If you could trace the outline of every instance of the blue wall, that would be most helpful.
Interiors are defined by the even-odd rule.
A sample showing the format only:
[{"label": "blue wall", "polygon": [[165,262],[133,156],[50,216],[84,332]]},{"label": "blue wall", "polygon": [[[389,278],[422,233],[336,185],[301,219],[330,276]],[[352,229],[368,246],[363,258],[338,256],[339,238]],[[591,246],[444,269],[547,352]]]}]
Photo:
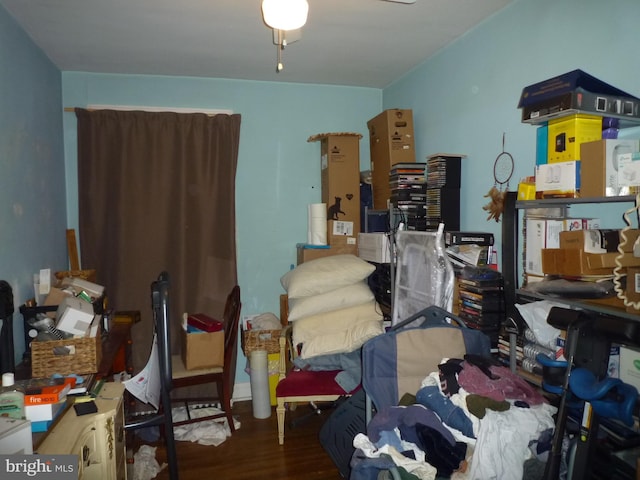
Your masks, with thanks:
[{"label": "blue wall", "polygon": [[[635,96],[640,96],[640,65],[636,51],[640,41],[640,3],[636,0],[518,0],[384,90],[383,109],[399,106],[413,109],[416,141],[417,159],[423,161],[427,155],[439,152],[463,153],[469,156],[463,162],[461,225],[466,230],[492,231],[499,240],[501,223],[486,222],[487,214],[482,208],[490,200],[483,197],[493,185],[493,162],[502,149],[502,137],[505,132],[505,148],[515,159],[515,168],[509,190],[516,190],[519,178],[534,174],[536,126],[521,123],[521,111],[516,107],[523,87],[579,68]],[[640,137],[638,128],[626,134]],[[622,207],[614,207],[617,215]]]},{"label": "blue wall", "polygon": [[[307,241],[307,204],[320,202],[320,144],[306,142],[309,136],[323,132],[358,132],[364,136],[359,145],[362,169],[368,168],[369,151],[366,121],[380,111],[382,104],[382,91],[378,89],[211,79],[147,76],[101,75],[72,72],[63,72],[63,100],[65,107],[84,107],[90,105],[129,105],[231,110],[242,115],[238,164],[236,204],[238,276],[242,293],[243,315],[272,312],[279,316],[279,295],[284,292],[278,279],[296,262],[295,243]],[[77,161],[75,113],[65,112],[64,117],[65,148],[67,161],[67,197],[70,227],[77,228],[78,218],[76,165]],[[239,370],[238,381],[248,381],[248,376]]]},{"label": "blue wall", "polygon": [[[0,279],[8,281],[12,287],[16,308],[34,295],[33,274],[45,267],[55,271],[68,270],[66,246],[65,164],[62,137],[61,96],[61,76],[59,71],[0,6]],[[17,312],[14,316],[15,355],[18,362],[24,349],[21,315]]]},{"label": "blue wall", "polygon": [[[1,75],[0,146],[11,154],[0,157],[3,173],[0,179],[2,200],[0,270],[16,277],[22,302],[32,272],[44,265],[58,268],[66,259],[62,229],[77,228],[77,199],[75,117],[73,113],[60,114],[61,108],[99,104],[230,109],[243,115],[237,181],[237,208],[238,270],[245,314],[278,311],[279,278],[295,260],[295,243],[306,239],[306,205],[320,199],[319,144],[305,142],[309,135],[322,132],[349,131],[361,133],[361,169],[368,168],[367,120],[386,108],[413,108],[418,161],[435,152],[464,153],[461,228],[493,231],[500,239],[500,223],[486,221],[485,194],[493,184],[492,163],[502,149],[502,135],[506,133],[506,149],[515,157],[516,167],[509,187],[514,190],[520,177],[533,173],[535,149],[535,127],[521,123],[517,104],[523,86],[578,68],[639,97],[640,65],[634,52],[640,42],[640,3],[635,0],[518,0],[384,90],[362,88],[170,77],[109,75],[63,72],[61,101],[58,73],[0,9],[0,64],[13,66],[8,76]],[[61,207],[66,192],[67,221],[61,212],[52,217],[40,211],[20,218],[9,208],[18,203],[32,209]],[[65,191],[59,156],[61,138],[64,142],[67,187]],[[28,123],[44,120],[25,134],[16,129],[23,115]],[[52,153],[48,156],[31,145],[42,137]],[[10,172],[8,186],[4,171],[6,162],[18,162]],[[35,65],[23,65],[26,50]],[[46,164],[47,158],[56,158],[55,167]],[[38,173],[38,183],[27,172]],[[48,202],[39,202],[34,190]],[[248,380],[242,371],[237,380]],[[49,234],[56,227],[60,234]]]}]

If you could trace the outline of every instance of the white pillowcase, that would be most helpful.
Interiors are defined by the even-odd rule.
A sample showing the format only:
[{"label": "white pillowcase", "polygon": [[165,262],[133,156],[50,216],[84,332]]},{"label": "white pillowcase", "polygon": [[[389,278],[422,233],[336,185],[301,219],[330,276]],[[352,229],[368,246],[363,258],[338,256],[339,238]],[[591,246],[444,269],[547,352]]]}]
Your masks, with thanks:
[{"label": "white pillowcase", "polygon": [[308,317],[302,318],[292,323],[292,340],[295,345],[302,344],[313,341],[317,337],[334,334],[342,335],[353,326],[372,321],[380,321],[383,319],[380,308],[375,300],[373,300],[365,304],[329,312]]},{"label": "white pillowcase", "polygon": [[288,295],[289,299],[307,297],[326,293],[364,280],[375,270],[374,266],[354,255],[346,254],[325,257],[305,262],[281,276],[281,283]]},{"label": "white pillowcase", "polygon": [[347,286],[325,293],[313,296],[289,299],[289,305],[288,320],[293,321],[307,317],[363,304],[368,303],[374,300],[374,295],[366,281],[362,281],[355,284]]}]

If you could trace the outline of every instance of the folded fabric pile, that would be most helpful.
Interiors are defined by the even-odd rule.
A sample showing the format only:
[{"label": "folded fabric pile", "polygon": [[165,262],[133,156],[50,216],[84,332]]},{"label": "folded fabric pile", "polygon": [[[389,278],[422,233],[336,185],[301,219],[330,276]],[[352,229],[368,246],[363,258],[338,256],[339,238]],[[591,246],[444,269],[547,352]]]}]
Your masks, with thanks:
[{"label": "folded fabric pile", "polygon": [[289,305],[288,321],[292,323],[294,344],[300,348],[300,359],[309,359],[326,355],[344,354],[356,351],[369,339],[383,332],[382,313],[366,280],[375,269],[373,265],[353,255],[336,255],[317,259],[303,263],[281,277],[281,284],[287,293]]}]

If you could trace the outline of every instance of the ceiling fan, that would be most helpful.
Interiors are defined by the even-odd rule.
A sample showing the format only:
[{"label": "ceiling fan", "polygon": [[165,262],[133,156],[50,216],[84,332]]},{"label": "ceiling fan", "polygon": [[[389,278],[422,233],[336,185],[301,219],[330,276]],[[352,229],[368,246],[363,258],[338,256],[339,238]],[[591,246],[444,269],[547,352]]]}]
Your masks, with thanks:
[{"label": "ceiling fan", "polygon": [[[287,45],[300,39],[300,28],[306,23],[309,7],[307,0],[262,0],[262,6],[261,8],[265,24],[273,30],[273,42],[277,47],[277,54],[276,73],[282,71],[284,67],[282,60],[282,51]],[[407,4],[413,4],[417,0],[382,0],[389,2]]]}]

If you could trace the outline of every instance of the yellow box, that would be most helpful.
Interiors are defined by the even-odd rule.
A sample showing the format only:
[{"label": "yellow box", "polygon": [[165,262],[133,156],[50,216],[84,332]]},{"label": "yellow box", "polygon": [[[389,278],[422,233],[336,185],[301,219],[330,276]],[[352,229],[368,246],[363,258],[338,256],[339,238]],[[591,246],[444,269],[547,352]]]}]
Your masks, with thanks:
[{"label": "yellow box", "polygon": [[602,117],[593,115],[575,114],[550,120],[548,124],[548,163],[553,163],[580,160],[581,155],[580,150],[580,144],[598,140],[602,138]]},{"label": "yellow box", "polygon": [[526,183],[522,182],[518,184],[517,200],[521,201],[526,200],[536,200],[536,187],[535,183]]}]

